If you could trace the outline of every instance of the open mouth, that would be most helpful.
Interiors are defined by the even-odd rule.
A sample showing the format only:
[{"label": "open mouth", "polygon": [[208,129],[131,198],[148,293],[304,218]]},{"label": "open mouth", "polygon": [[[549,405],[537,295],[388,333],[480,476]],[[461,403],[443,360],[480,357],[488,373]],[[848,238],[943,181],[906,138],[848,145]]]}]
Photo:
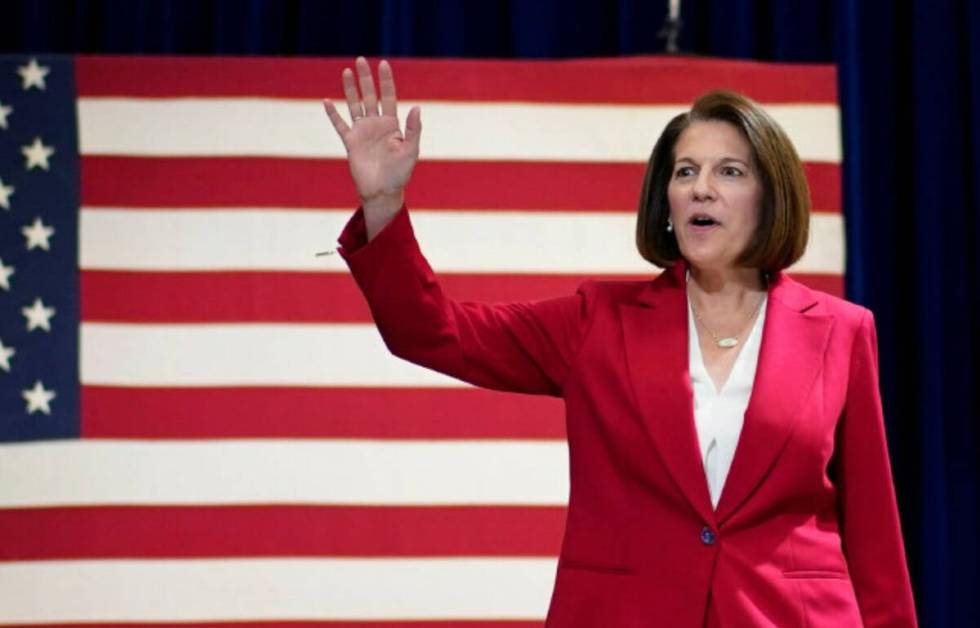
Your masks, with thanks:
[{"label": "open mouth", "polygon": [[690,221],[691,224],[697,227],[708,227],[720,224],[719,222],[709,215],[705,214],[695,214]]}]

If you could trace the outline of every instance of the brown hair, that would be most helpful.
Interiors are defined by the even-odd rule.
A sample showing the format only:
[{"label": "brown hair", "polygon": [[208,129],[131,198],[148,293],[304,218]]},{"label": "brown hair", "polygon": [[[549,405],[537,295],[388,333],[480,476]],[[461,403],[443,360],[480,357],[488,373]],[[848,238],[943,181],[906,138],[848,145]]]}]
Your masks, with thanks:
[{"label": "brown hair", "polygon": [[776,272],[790,266],[802,256],[807,243],[809,227],[810,199],[807,181],[799,157],[785,132],[757,103],[742,95],[728,91],[712,91],[701,96],[694,102],[690,111],[674,117],[666,127],[655,144],[646,169],[639,206],[636,240],[641,255],[656,266],[665,267],[673,265],[681,256],[675,234],[666,230],[669,208],[667,188],[673,174],[675,145],[682,132],[695,122],[713,120],[728,122],[737,128],[750,145],[763,189],[763,197],[757,230],[736,263],[741,266]]}]

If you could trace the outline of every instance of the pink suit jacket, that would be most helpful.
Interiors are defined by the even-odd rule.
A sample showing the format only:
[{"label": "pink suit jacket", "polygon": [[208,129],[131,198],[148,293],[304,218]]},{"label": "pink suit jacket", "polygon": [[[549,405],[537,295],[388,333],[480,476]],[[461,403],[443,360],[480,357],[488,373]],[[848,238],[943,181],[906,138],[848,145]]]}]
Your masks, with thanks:
[{"label": "pink suit jacket", "polygon": [[890,469],[878,390],[875,328],[869,310],[809,289],[781,273],[771,282],[757,373],[735,457],[716,510],[712,507],[697,444],[688,360],[685,266],[681,262],[652,281],[585,283],[574,296],[529,303],[490,305],[455,302],[444,295],[416,243],[406,209],[368,244],[360,209],[341,234],[341,252],[367,299],[386,344],[396,355],[482,387],[561,396],[566,403],[571,482],[566,526],[547,623],[549,627],[646,628],[650,627],[693,628],[705,625],[795,627],[915,627],[916,620]]}]

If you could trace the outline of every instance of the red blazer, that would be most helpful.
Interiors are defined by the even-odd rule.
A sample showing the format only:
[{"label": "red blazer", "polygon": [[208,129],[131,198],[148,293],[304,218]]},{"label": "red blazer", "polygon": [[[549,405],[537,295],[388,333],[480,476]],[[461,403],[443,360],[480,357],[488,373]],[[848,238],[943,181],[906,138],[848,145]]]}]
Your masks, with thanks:
[{"label": "red blazer", "polygon": [[386,344],[395,355],[482,387],[561,396],[566,404],[571,483],[566,527],[547,624],[552,627],[644,628],[649,627],[693,628],[705,625],[795,627],[916,626],[916,620],[887,452],[878,385],[875,329],[869,310],[803,286],[781,273],[771,283],[757,373],[737,450],[717,509],[712,508],[696,438],[688,363],[688,329],[683,262],[651,281],[585,283],[574,296],[529,303],[490,305],[454,302],[444,295],[416,243],[405,209],[367,246],[362,213],[356,213],[340,237],[341,251],[367,299]]}]

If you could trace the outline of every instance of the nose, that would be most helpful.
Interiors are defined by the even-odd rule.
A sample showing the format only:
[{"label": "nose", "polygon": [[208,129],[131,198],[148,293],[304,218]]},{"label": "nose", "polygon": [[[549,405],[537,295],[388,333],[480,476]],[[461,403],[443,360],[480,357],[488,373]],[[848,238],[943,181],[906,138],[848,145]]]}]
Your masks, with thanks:
[{"label": "nose", "polygon": [[710,171],[706,168],[701,170],[696,178],[692,187],[692,195],[695,200],[710,200],[714,199],[715,193]]}]

